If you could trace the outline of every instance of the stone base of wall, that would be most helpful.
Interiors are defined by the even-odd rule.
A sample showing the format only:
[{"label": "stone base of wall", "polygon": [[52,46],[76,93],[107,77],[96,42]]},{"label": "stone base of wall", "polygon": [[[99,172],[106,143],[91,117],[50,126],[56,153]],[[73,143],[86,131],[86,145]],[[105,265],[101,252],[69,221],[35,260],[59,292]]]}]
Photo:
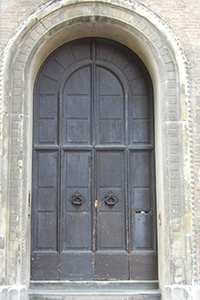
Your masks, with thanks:
[{"label": "stone base of wall", "polygon": [[4,286],[0,288],[0,300],[23,300],[27,299],[27,293],[28,295],[27,287],[25,286],[14,286],[10,287],[6,286]]},{"label": "stone base of wall", "polygon": [[[60,291],[53,289],[32,289],[28,292],[26,286],[15,286],[9,287],[5,286],[0,288],[0,300],[22,300],[27,299],[27,294],[29,294],[29,300],[66,300],[79,300],[80,298],[84,300],[109,300],[113,299],[118,300],[160,300],[161,298],[160,291],[157,289],[142,291],[143,290],[121,292],[123,291],[109,291],[109,293],[105,291],[97,292],[93,291],[93,292],[87,290],[83,291],[76,292],[70,291],[66,292],[64,289],[60,289]],[[165,291],[166,295],[166,300],[189,300],[200,299],[200,286],[195,286],[185,285],[183,286],[167,286]]]},{"label": "stone base of wall", "polygon": [[165,292],[166,290],[166,300],[170,299],[171,300],[187,300],[200,299],[200,286],[192,286],[188,285],[180,286],[176,285],[178,286],[167,286]]}]

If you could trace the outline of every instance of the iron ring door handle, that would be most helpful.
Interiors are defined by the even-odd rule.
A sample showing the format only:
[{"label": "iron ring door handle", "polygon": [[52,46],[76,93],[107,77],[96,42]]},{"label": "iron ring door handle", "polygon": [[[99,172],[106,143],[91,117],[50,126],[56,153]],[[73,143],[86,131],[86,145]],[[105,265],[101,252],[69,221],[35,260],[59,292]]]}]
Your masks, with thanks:
[{"label": "iron ring door handle", "polygon": [[81,206],[84,200],[84,198],[82,194],[80,194],[77,190],[71,197],[71,203],[75,206]]},{"label": "iron ring door handle", "polygon": [[111,196],[112,197],[107,197],[105,201],[106,205],[110,206],[114,206],[116,203],[116,199],[115,198]]},{"label": "iron ring door handle", "polygon": [[111,207],[115,205],[119,199],[117,197],[112,191],[109,191],[106,195],[104,199],[105,199],[105,204]]},{"label": "iron ring door handle", "polygon": [[78,206],[82,205],[82,199],[79,197],[74,197],[71,202],[72,202],[73,205]]}]

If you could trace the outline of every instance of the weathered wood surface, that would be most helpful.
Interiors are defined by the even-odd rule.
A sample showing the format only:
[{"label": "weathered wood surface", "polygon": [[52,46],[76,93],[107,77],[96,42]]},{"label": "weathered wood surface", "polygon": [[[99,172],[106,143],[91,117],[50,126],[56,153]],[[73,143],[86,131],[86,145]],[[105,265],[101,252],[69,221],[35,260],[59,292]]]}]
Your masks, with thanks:
[{"label": "weathered wood surface", "polygon": [[84,39],[67,44],[52,54],[43,66],[36,81],[34,97],[34,132],[33,155],[33,199],[32,236],[32,280],[102,280],[157,279],[157,263],[155,217],[153,115],[153,104],[151,82],[143,64],[133,53],[123,46],[111,41],[100,39]]}]

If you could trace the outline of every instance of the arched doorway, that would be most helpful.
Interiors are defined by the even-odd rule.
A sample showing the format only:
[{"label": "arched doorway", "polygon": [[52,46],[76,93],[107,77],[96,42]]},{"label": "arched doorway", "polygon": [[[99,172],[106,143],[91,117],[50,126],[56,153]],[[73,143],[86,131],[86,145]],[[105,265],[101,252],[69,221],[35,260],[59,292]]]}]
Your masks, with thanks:
[{"label": "arched doorway", "polygon": [[[32,172],[32,120],[33,86],[40,67],[49,54],[62,45],[75,39],[96,36],[115,40],[125,45],[137,54],[145,64],[152,79],[154,90],[156,178],[158,246],[159,285],[163,299],[180,297],[179,290],[193,295],[193,287],[191,283],[197,280],[197,244],[196,230],[189,230],[196,227],[196,215],[194,195],[191,191],[192,185],[187,183],[193,179],[192,119],[187,60],[179,41],[166,23],[156,14],[143,5],[130,1],[120,1],[115,0],[99,1],[54,1],[47,6],[41,7],[26,20],[16,32],[5,49],[1,66],[4,76],[0,87],[3,97],[3,106],[5,110],[5,120],[2,133],[5,138],[2,173],[6,181],[2,186],[5,200],[1,212],[2,221],[6,224],[4,231],[9,234],[5,244],[5,267],[6,280],[5,293],[11,293],[14,298],[33,299],[44,297],[48,294],[57,299],[59,298],[57,291],[50,288],[44,289],[43,285],[37,296],[35,291],[31,291],[32,287],[37,290],[37,281],[30,281],[30,245],[30,228]],[[191,216],[192,226],[183,226],[183,211],[189,212],[185,216]],[[191,263],[195,266],[193,274],[187,271],[191,268]],[[183,238],[186,234],[188,242],[183,243]],[[95,293],[90,299],[98,299]],[[184,217],[184,222],[189,220]],[[134,281],[129,281],[132,286]]]},{"label": "arched doorway", "polygon": [[72,41],[58,49],[45,61],[37,77],[34,93],[34,124],[33,165],[32,265],[32,280],[114,280],[157,279],[156,224],[155,206],[153,104],[153,96],[151,80],[144,65],[138,57],[126,47],[110,40],[95,38]]}]

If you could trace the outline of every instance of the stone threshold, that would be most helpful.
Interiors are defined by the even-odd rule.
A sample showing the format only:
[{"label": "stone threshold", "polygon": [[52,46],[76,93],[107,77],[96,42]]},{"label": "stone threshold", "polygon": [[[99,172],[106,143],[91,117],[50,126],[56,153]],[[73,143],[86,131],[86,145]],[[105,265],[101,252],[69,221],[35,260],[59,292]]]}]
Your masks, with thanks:
[{"label": "stone threshold", "polygon": [[77,300],[81,299],[88,300],[130,300],[161,300],[161,295],[157,281],[107,281],[91,282],[75,281],[71,282],[67,281],[58,282],[54,281],[35,281],[31,283],[29,291],[29,299],[32,300]]}]

